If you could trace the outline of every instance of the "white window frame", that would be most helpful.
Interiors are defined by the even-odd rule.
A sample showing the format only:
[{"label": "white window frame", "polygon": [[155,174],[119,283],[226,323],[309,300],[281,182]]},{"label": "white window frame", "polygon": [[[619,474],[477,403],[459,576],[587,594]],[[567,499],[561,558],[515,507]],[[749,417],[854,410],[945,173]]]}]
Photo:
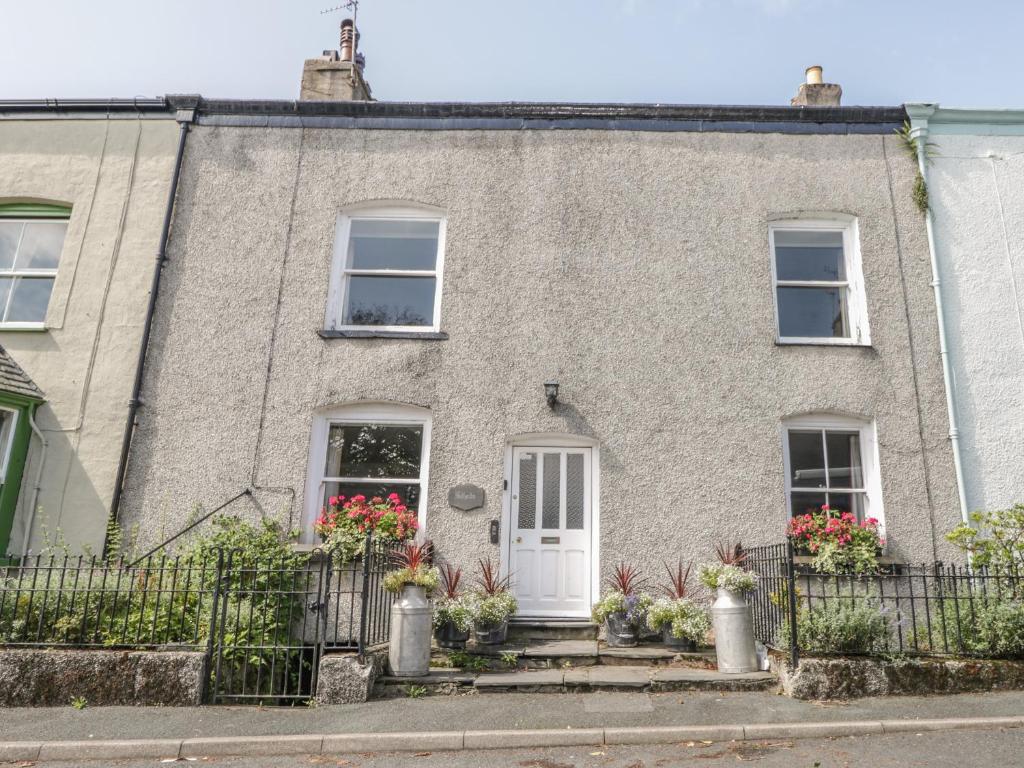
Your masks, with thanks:
[{"label": "white window frame", "polygon": [[[47,303],[47,315],[56,284],[56,280],[61,254],[58,254],[58,267],[47,269],[0,269],[0,277],[16,279],[23,277],[52,277],[54,281]],[[22,321],[9,322],[2,319],[6,314],[10,301],[14,294],[14,285],[8,293],[7,302],[0,310],[0,330],[38,330],[46,327],[46,320],[32,322]],[[67,236],[68,217],[53,216],[49,217],[13,217],[0,217],[0,221],[7,223],[35,223],[56,222],[65,224],[65,243]],[[15,251],[15,260],[21,245],[20,238]],[[23,228],[21,238],[25,235]]]},{"label": "white window frame", "polygon": [[418,529],[416,538],[421,541],[425,539],[429,472],[429,462],[432,418],[429,409],[397,403],[373,402],[343,405],[319,412],[314,417],[312,428],[300,541],[305,544],[315,543],[314,523],[322,508],[325,484],[329,482],[367,483],[369,478],[332,477],[324,474],[331,425],[356,425],[375,424],[423,427],[419,478],[371,478],[369,482],[385,484],[418,485],[420,489],[417,509]]},{"label": "white window frame", "polygon": [[[769,223],[769,243],[771,266],[773,303],[775,310],[776,339],[778,343],[850,346],[867,346],[871,343],[857,222],[856,218],[834,215],[824,217],[778,220]],[[782,336],[779,315],[779,299],[778,290],[779,286],[810,287],[842,287],[846,292],[846,302],[850,335],[846,337],[820,337]],[[843,237],[844,264],[846,279],[842,281],[781,280],[778,277],[775,243],[775,234],[780,231],[841,232]]]},{"label": "white window frame", "polygon": [[[864,520],[870,517],[878,520],[880,530],[884,533],[884,512],[879,465],[877,432],[874,421],[832,414],[811,414],[784,419],[781,426],[785,478],[786,522],[792,517],[792,492],[864,493]],[[797,431],[823,431],[857,432],[859,436],[863,478],[863,488],[846,488],[838,486],[820,489],[793,487],[789,440],[790,430]],[[827,447],[825,461],[827,466]]]},{"label": "white window frame", "polygon": [[5,406],[0,406],[0,410],[7,412],[11,415],[10,419],[0,432],[0,447],[3,451],[3,455],[0,458],[0,486],[6,483],[6,477],[12,452],[14,439],[18,422],[19,414],[19,410]]},{"label": "white window frame", "polygon": [[[426,333],[440,332],[441,304],[446,232],[446,218],[438,210],[422,206],[394,205],[359,206],[339,215],[336,223],[330,287],[325,325],[328,330]],[[369,219],[406,221],[411,220],[438,222],[437,254],[434,270],[368,269],[353,269],[348,266],[349,239],[353,220],[365,220]],[[344,323],[345,301],[349,279],[354,276],[435,277],[435,291],[432,324],[428,325],[353,325]]]}]

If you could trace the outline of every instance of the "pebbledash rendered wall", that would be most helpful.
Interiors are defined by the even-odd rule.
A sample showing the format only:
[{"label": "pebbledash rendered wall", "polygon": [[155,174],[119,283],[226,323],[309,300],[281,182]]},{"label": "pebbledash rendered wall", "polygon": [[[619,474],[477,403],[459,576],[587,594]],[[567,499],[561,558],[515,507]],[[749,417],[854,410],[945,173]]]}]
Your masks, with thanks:
[{"label": "pebbledash rendered wall", "polygon": [[[259,128],[239,125],[269,120],[229,104],[221,116],[207,111],[190,134],[144,388],[145,407],[134,445],[123,512],[151,540],[183,527],[199,504],[208,511],[253,484],[256,504],[241,500],[228,510],[299,523],[314,410],[355,401],[392,401],[428,407],[433,417],[426,533],[448,559],[471,565],[477,556],[499,554],[488,538],[488,522],[501,516],[505,447],[516,434],[553,432],[589,435],[600,443],[600,558],[605,573],[620,560],[641,562],[654,576],[661,558],[707,559],[714,542],[739,539],[750,545],[781,541],[786,518],[781,419],[815,410],[876,418],[886,523],[895,555],[918,560],[951,555],[940,535],[959,520],[946,416],[924,225],[911,197],[914,168],[887,123],[849,136],[841,119],[825,127],[838,135],[798,135],[773,126],[697,131],[697,120],[680,130],[394,130],[300,126],[293,115]],[[321,339],[336,218],[344,207],[371,200],[412,201],[439,207],[448,216],[441,327],[448,340]],[[872,347],[777,346],[767,228],[771,216],[822,211],[849,213],[858,219],[872,338]],[[486,507],[466,514],[447,506],[447,490],[463,482],[486,488]],[[560,407],[548,409],[541,384],[551,377],[561,382]],[[357,110],[401,110],[385,105],[354,105]],[[857,108],[829,113],[856,118]]]},{"label": "pebbledash rendered wall", "polygon": [[[87,113],[59,102],[0,105],[0,203],[19,202],[61,203],[73,207],[43,330],[0,330],[0,343],[44,392],[46,400],[35,416],[47,443],[30,546],[33,551],[64,542],[73,551],[102,550],[157,250],[173,167],[178,130],[172,114],[158,99],[154,105],[90,105]],[[42,455],[39,439],[32,437],[11,537],[10,554],[20,555],[32,511],[33,490]]]},{"label": "pebbledash rendered wall", "polygon": [[958,417],[968,510],[1002,509],[1024,500],[1024,260],[1024,110],[951,110],[933,105],[907,105],[916,126],[924,127],[931,150],[927,171],[953,376],[953,389]]}]

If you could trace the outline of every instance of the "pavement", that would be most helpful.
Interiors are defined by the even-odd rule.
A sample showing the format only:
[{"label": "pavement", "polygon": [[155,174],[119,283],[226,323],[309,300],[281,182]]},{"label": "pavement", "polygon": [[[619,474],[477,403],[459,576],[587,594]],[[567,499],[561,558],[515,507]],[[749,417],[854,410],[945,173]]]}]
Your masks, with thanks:
[{"label": "pavement", "polygon": [[602,746],[658,743],[808,738],[1024,726],[1024,692],[1014,692],[927,697],[891,697],[832,704],[808,703],[769,693],[694,693],[495,694],[391,699],[358,704],[309,708],[212,707],[180,708],[106,707],[13,708],[4,710],[0,725],[0,760],[70,760],[335,754],[390,751],[454,751],[480,749]]},{"label": "pavement", "polygon": [[[476,751],[367,752],[312,756],[304,755],[278,756],[224,757],[174,763],[178,765],[213,765],[219,768],[307,768],[318,765],[341,768],[529,768],[733,768],[739,763],[754,762],[760,768],[847,768],[865,766],[876,768],[965,768],[1021,765],[1024,748],[1024,729],[975,731],[927,732],[835,738],[715,742],[704,740],[652,745],[595,746]],[[49,768],[157,768],[156,760],[79,760],[43,763]]]}]

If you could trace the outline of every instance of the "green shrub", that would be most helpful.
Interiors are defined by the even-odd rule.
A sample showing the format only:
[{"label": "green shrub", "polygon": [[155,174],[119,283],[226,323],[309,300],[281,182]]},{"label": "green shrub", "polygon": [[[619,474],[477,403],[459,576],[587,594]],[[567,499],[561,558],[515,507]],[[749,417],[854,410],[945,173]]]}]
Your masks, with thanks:
[{"label": "green shrub", "polygon": [[1017,570],[1024,567],[1024,505],[1019,503],[1006,510],[971,513],[971,519],[975,526],[962,523],[946,535],[947,539],[971,556],[973,565],[977,567],[988,567],[998,571]]},{"label": "green shrub", "polygon": [[[878,602],[866,596],[858,598],[836,596],[814,604],[811,608],[802,605],[797,612],[797,636],[800,649],[807,652],[868,654],[884,652],[890,648],[891,630],[887,618]],[[783,622],[781,636],[785,644],[790,643],[790,630],[788,622]]]},{"label": "green shrub", "polygon": [[997,658],[1024,658],[1024,604],[1011,600],[997,600],[986,603],[964,599],[949,599],[942,602],[942,608],[932,607],[930,634],[926,622],[922,621],[908,633],[904,644],[907,649],[925,653],[938,653],[961,654]]}]

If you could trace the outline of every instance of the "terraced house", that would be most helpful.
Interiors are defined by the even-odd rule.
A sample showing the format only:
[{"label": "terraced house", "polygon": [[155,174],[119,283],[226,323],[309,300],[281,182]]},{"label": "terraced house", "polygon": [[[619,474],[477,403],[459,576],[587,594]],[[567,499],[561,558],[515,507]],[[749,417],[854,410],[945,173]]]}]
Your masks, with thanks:
[{"label": "terraced house", "polygon": [[706,558],[714,542],[730,539],[752,544],[780,541],[789,515],[825,504],[882,520],[889,556],[902,561],[949,557],[942,533],[961,520],[942,373],[925,222],[912,197],[916,167],[896,132],[907,116],[901,107],[846,107],[816,69],[788,107],[542,104],[444,104],[371,101],[361,65],[344,49],[307,62],[300,102],[168,98],[195,119],[189,131],[143,383],[139,424],[132,445],[119,520],[153,545],[178,533],[202,510],[273,517],[315,545],[314,520],[330,495],[394,491],[418,511],[422,535],[448,560],[466,564],[491,555],[513,579],[523,616],[586,618],[603,576],[620,559],[656,567],[659,559]]},{"label": "terraced house", "polygon": [[66,545],[71,552],[102,551],[106,526],[125,465],[123,453],[125,429],[130,422],[138,359],[147,322],[147,298],[156,270],[179,132],[164,99],[0,101],[0,452],[0,558]]}]

